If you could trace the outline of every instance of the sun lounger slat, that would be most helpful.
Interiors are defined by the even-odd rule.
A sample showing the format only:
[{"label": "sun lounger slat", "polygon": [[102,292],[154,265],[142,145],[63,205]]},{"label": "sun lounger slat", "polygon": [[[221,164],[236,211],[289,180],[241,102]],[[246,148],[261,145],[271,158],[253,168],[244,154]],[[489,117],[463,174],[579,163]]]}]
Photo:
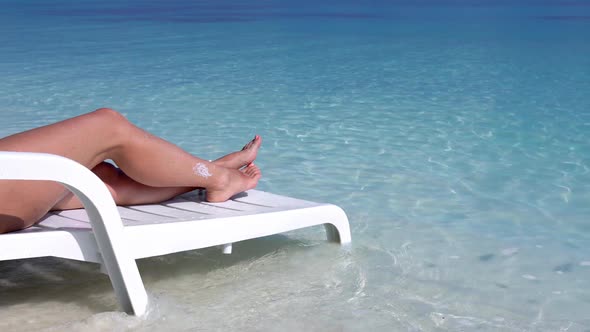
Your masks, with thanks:
[{"label": "sun lounger slat", "polygon": [[73,217],[67,216],[70,214],[63,214],[64,211],[57,213],[51,213],[45,216],[36,226],[43,229],[56,229],[63,228],[82,229],[86,229],[90,230],[91,228],[86,212],[83,210],[76,210],[76,212],[84,212],[82,213],[76,213]]},{"label": "sun lounger slat", "polygon": [[180,200],[176,201],[163,203],[168,206],[180,209],[187,210],[202,214],[211,216],[226,215],[235,215],[237,211],[238,215],[241,211],[227,206],[221,205],[214,205],[210,203],[202,202],[194,202],[187,200]]},{"label": "sun lounger slat", "polygon": [[156,204],[152,205],[139,205],[126,207],[135,211],[153,215],[156,216],[160,216],[161,220],[167,219],[178,220],[189,220],[195,218],[200,218],[202,214],[200,214],[190,211],[172,208],[168,207],[164,204]]},{"label": "sun lounger slat", "polygon": [[253,191],[244,196],[235,198],[235,201],[249,204],[258,205],[263,205],[271,207],[280,207],[284,209],[293,208],[301,208],[315,206],[319,205],[319,203],[307,201],[285,196],[282,196],[266,192],[260,191]]},{"label": "sun lounger slat", "polygon": [[271,207],[264,205],[256,205],[245,203],[238,201],[234,200],[230,200],[222,203],[212,203],[206,202],[201,204],[218,208],[222,208],[229,209],[242,212],[263,212]]},{"label": "sun lounger slat", "polygon": [[69,210],[52,212],[49,216],[54,215],[59,216],[72,220],[76,220],[80,222],[89,223],[89,219],[87,214],[85,210],[83,209],[77,209],[73,210]]}]

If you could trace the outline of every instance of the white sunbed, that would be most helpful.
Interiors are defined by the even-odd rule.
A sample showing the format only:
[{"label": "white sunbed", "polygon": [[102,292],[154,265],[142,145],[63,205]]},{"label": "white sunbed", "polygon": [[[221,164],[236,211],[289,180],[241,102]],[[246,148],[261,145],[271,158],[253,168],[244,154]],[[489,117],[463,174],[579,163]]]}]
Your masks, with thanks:
[{"label": "white sunbed", "polygon": [[86,209],[56,212],[48,214],[34,226],[24,230],[0,235],[0,261],[5,260],[50,256],[99,263],[109,276],[120,305],[129,314],[144,315],[149,301],[136,264],[135,259],[221,245],[225,253],[231,253],[231,243],[321,224],[325,225],[328,240],[348,244],[351,240],[348,219],[342,209],[334,205],[311,202],[254,190],[239,194],[225,203],[210,203],[203,201],[202,196],[198,191],[190,193],[160,204],[117,207],[104,183],[85,167],[69,159],[50,154],[15,152],[0,152],[0,179],[33,180],[49,180],[61,183],[79,197]]}]

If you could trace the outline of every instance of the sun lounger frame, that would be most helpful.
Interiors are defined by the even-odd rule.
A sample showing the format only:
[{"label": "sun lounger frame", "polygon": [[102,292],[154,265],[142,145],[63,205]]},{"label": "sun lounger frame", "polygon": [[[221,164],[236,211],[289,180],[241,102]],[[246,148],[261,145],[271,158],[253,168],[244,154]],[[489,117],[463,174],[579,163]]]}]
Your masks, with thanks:
[{"label": "sun lounger frame", "polygon": [[[140,316],[145,314],[148,307],[148,298],[135,259],[220,245],[225,253],[231,253],[231,243],[317,225],[324,224],[328,240],[347,245],[351,240],[348,219],[343,210],[335,205],[310,202],[253,190],[242,194],[225,203],[208,203],[199,198],[198,192],[162,204],[117,208],[110,193],[102,181],[87,168],[72,160],[52,154],[21,152],[0,152],[0,180],[36,180],[55,181],[64,185],[82,201],[86,210],[75,210],[49,214],[35,226],[24,230],[0,235],[0,261],[5,260],[52,256],[101,264],[110,279],[119,303],[124,311]],[[137,218],[135,214],[153,216],[147,221]],[[179,216],[160,215],[160,210],[169,212]],[[133,216],[126,219],[126,213]]]}]

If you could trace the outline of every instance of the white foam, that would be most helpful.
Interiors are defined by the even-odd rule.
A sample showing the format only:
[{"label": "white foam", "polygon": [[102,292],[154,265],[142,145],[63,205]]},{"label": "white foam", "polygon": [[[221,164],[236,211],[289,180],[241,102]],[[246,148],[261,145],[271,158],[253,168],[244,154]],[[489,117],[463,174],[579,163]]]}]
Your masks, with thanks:
[{"label": "white foam", "polygon": [[504,256],[511,256],[517,254],[519,252],[519,248],[515,247],[511,248],[507,248],[502,250],[501,253]]}]

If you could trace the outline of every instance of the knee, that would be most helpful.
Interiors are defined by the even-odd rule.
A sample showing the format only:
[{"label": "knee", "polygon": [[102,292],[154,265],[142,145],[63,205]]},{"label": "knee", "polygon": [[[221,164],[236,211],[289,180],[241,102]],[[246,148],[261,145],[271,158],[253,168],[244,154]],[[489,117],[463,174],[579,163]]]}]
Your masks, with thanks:
[{"label": "knee", "polygon": [[121,113],[113,109],[109,108],[100,108],[90,113],[94,116],[114,124],[120,123],[121,122],[126,123],[129,121]]},{"label": "knee", "polygon": [[124,115],[117,111],[113,109],[109,108],[100,108],[88,114],[93,118],[93,123],[100,123],[102,127],[108,130],[110,134],[116,137],[120,134],[124,134],[129,128],[131,124]]}]

